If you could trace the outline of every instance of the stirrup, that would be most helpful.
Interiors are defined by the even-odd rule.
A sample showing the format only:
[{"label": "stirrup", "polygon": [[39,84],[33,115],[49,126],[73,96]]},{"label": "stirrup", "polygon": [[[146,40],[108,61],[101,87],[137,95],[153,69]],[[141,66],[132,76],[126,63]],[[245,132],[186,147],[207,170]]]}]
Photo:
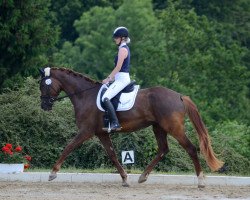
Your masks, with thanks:
[{"label": "stirrup", "polygon": [[120,131],[121,130],[121,126],[119,124],[115,123],[115,125],[114,123],[112,128],[111,126],[111,131]]},{"label": "stirrup", "polygon": [[107,127],[103,127],[102,129],[103,131],[107,131],[109,133],[112,131],[120,131],[121,130],[121,126],[118,124],[113,125],[112,129],[109,122],[109,126]]}]

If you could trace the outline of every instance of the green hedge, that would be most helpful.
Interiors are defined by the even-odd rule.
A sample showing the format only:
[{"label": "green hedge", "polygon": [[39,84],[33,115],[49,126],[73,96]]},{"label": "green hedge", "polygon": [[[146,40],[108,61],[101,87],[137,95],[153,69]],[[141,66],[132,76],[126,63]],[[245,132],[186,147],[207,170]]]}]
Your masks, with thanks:
[{"label": "green hedge", "polygon": [[[36,79],[28,78],[25,83],[25,87],[21,88],[17,91],[7,91],[0,95],[0,138],[1,144],[10,143],[23,146],[25,152],[32,156],[33,159],[31,163],[33,167],[51,168],[66,145],[77,132],[74,118],[73,107],[68,99],[56,103],[51,112],[44,112],[40,107],[40,95],[39,86]],[[219,124],[213,128],[209,128],[213,147],[219,158],[225,161],[228,169],[226,173],[233,174],[249,174],[249,158],[250,152],[249,147],[250,141],[249,137],[250,133],[249,127],[236,121],[227,121]],[[129,134],[113,134],[111,137],[118,156],[121,162],[121,150],[134,150],[136,163],[129,167],[140,169],[144,169],[148,163],[152,160],[158,150],[151,127]],[[63,167],[72,167],[92,169],[103,167],[113,167],[98,139],[94,138],[85,143],[71,154],[66,160]],[[187,154],[173,138],[168,136],[170,151],[168,155],[156,166],[155,171],[172,172],[193,172],[194,168],[191,160]],[[186,119],[186,133],[193,143],[198,147],[198,141],[190,122]],[[202,156],[200,155],[202,167],[207,171],[209,171]]]}]

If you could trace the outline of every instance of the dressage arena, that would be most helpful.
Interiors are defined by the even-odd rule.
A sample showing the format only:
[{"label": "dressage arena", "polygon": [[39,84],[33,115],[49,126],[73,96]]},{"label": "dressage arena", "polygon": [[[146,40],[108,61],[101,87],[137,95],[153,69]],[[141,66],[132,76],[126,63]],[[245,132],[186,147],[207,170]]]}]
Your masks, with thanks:
[{"label": "dressage arena", "polygon": [[207,177],[207,186],[204,188],[198,189],[195,179],[195,176],[173,176],[150,175],[147,182],[139,184],[134,180],[139,176],[137,175],[129,175],[130,187],[122,187],[119,179],[119,175],[115,174],[110,174],[106,175],[96,174],[58,174],[58,178],[51,182],[46,181],[45,178],[48,178],[49,173],[39,174],[32,174],[22,173],[24,174],[8,175],[0,174],[0,199],[9,200],[76,200],[127,200],[162,200],[185,199],[189,200],[198,199],[206,199],[210,200],[215,199],[222,200],[245,199],[250,199],[250,177],[234,177]]}]

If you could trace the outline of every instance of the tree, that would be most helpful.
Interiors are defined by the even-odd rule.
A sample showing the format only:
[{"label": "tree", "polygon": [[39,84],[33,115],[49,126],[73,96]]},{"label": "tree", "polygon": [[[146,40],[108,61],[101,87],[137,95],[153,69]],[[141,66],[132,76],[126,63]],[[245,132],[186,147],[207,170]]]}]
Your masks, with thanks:
[{"label": "tree", "polygon": [[249,73],[243,59],[247,53],[246,48],[242,48],[237,41],[232,39],[227,30],[224,26],[217,22],[209,20],[206,16],[198,16],[194,10],[188,10],[179,4],[168,2],[168,7],[159,13],[159,18],[155,17],[151,2],[141,0],[133,1],[127,0],[116,10],[110,7],[104,8],[96,7],[83,14],[81,18],[75,21],[75,26],[79,36],[74,43],[65,42],[63,49],[59,52],[54,57],[58,64],[72,65],[75,70],[86,73],[100,80],[110,73],[113,67],[113,58],[116,51],[115,47],[111,39],[113,28],[119,26],[124,26],[128,27],[130,33],[131,41],[130,47],[131,51],[131,73],[136,79],[142,87],[148,87],[156,85],[161,85],[175,90],[183,94],[190,95],[198,104],[201,109],[208,114],[207,118],[215,120],[234,119],[244,119],[249,122],[250,115],[245,110],[249,109],[249,100],[247,97],[247,86],[249,83]]},{"label": "tree", "polygon": [[9,87],[13,87],[13,85],[21,83],[24,76],[35,74],[36,67],[44,64],[48,62],[48,58],[45,56],[49,48],[53,47],[57,40],[58,34],[58,27],[52,27],[50,20],[50,14],[48,8],[50,1],[48,0],[39,0],[35,1],[27,0],[15,1],[1,1],[0,8],[0,50],[1,54],[0,59],[0,88]]},{"label": "tree", "polygon": [[249,81],[249,72],[244,64],[243,59],[247,51],[243,48],[235,41],[230,38],[227,33],[219,23],[209,21],[205,16],[199,16],[192,10],[176,9],[176,5],[172,3],[162,13],[161,17],[163,26],[162,29],[165,34],[168,70],[170,75],[165,84],[185,94],[190,95],[197,100],[202,108],[213,120],[238,119],[247,119],[249,122],[249,114],[243,111],[249,107],[249,99],[246,98],[247,92],[246,88]]},{"label": "tree", "polygon": [[73,46],[73,49],[78,49],[80,52],[80,56],[77,61],[79,65],[73,67],[78,71],[83,72],[94,77],[98,79],[102,79],[104,77],[104,73],[108,73],[109,69],[111,69],[107,67],[113,66],[113,62],[112,55],[115,50],[114,46],[112,42],[112,29],[115,23],[115,12],[113,8],[109,7],[105,8],[95,7],[88,12],[84,13],[80,19],[75,21],[75,25],[76,29],[79,34],[79,38],[77,38]]},{"label": "tree", "polygon": [[[73,65],[74,69],[88,74],[98,79],[103,79],[111,71],[114,66],[113,59],[116,49],[112,40],[112,31],[118,26],[125,26],[129,29],[131,40],[130,48],[132,53],[131,62],[131,69],[132,73],[143,86],[148,86],[154,84],[159,77],[164,76],[160,71],[161,66],[164,61],[164,46],[162,42],[163,35],[159,30],[159,23],[153,12],[151,1],[139,0],[135,1],[129,0],[126,1],[116,10],[110,7],[103,8],[95,7],[83,14],[81,18],[75,21],[75,27],[79,35],[79,36],[73,44],[67,42],[63,45],[63,49],[54,55],[55,60],[57,64]],[[72,57],[77,58],[72,62]]]},{"label": "tree", "polygon": [[215,0],[210,1],[200,0],[193,0],[191,4],[195,9],[196,13],[199,15],[205,15],[209,18],[221,23],[231,32],[230,36],[236,39],[241,42],[241,44],[250,48],[250,36],[248,22],[249,24],[250,12],[250,5],[248,0],[223,0],[219,1]]},{"label": "tree", "polygon": [[63,43],[67,41],[73,42],[79,35],[74,26],[74,21],[79,19],[81,16],[83,12],[87,12],[88,11],[92,8],[96,6],[105,7],[113,7],[114,9],[121,5],[122,1],[123,0],[115,0],[117,1],[109,0],[84,0],[86,1],[78,0],[56,0],[58,1],[53,1],[52,0],[50,9],[53,13],[55,17],[55,23],[60,26],[61,31],[61,35],[59,44],[60,48]]},{"label": "tree", "polygon": [[52,1],[51,3],[51,7],[50,9],[55,17],[55,22],[60,28],[61,34],[60,36],[60,40],[59,44],[64,42],[66,40],[72,41],[73,40],[78,36],[74,28],[73,29],[73,24],[76,19],[78,19],[84,10],[84,5],[83,1],[79,0],[62,0],[58,1]]},{"label": "tree", "polygon": [[131,35],[131,56],[132,54],[131,63],[131,72],[135,75],[136,79],[140,83],[142,87],[149,87],[155,85],[161,84],[161,80],[165,78],[167,75],[166,71],[162,70],[165,62],[165,43],[163,42],[164,36],[160,28],[160,21],[156,17],[154,13],[151,1],[147,0],[138,0],[136,1],[125,1],[123,5],[117,10],[116,15],[118,20],[117,25],[121,24],[125,24],[129,28]]}]

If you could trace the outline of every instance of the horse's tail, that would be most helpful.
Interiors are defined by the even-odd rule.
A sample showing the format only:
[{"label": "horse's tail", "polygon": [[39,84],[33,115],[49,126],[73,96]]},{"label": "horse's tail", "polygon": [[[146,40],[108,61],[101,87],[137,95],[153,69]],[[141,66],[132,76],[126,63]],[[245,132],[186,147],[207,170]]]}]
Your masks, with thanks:
[{"label": "horse's tail", "polygon": [[212,171],[216,171],[220,169],[223,165],[224,163],[216,158],[215,154],[212,148],[208,132],[204,124],[196,106],[191,99],[187,96],[182,96],[183,101],[185,106],[186,111],[190,119],[198,134],[200,144],[200,148],[202,153],[203,154],[208,165]]}]

